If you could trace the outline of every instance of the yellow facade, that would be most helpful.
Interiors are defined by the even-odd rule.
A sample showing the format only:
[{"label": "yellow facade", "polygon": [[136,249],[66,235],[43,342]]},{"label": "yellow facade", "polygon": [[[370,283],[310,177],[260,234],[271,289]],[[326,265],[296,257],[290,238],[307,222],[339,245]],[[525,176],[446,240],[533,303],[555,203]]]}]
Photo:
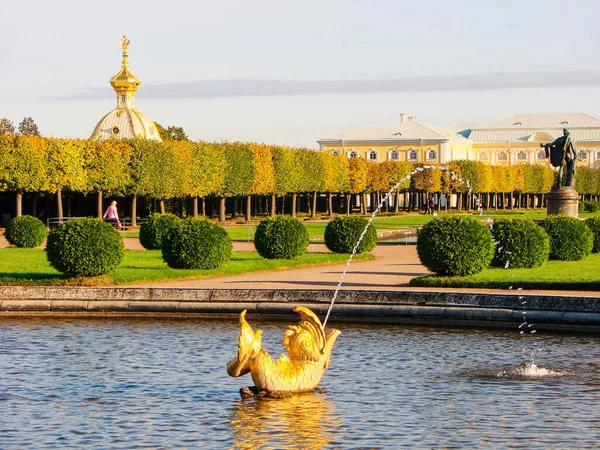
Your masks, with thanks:
[{"label": "yellow facade", "polygon": [[321,150],[367,160],[381,162],[389,160],[444,164],[450,161],[463,159],[476,160],[493,165],[512,165],[526,163],[549,163],[540,144],[552,142],[563,133],[563,128],[569,128],[578,156],[578,164],[600,169],[600,120],[582,113],[565,114],[519,114],[502,118],[485,124],[474,124],[465,128],[444,128],[417,121],[413,116],[406,119],[404,114],[400,114],[400,122],[393,126],[383,127],[356,127],[317,141]]},{"label": "yellow facade", "polygon": [[368,161],[375,161],[382,162],[388,160],[422,162],[440,162],[440,143],[413,142],[399,145],[376,143],[347,143],[336,145],[328,146],[324,149],[332,153],[344,155],[351,157],[356,157],[364,159]]}]

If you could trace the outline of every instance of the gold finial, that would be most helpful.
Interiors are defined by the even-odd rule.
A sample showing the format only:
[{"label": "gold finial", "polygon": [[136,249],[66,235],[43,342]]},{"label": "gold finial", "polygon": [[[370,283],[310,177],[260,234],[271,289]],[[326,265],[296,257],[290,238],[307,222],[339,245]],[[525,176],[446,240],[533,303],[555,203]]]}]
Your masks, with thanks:
[{"label": "gold finial", "polygon": [[127,58],[128,54],[127,52],[130,41],[125,34],[123,36],[120,41],[119,39],[119,44],[123,51],[123,58]]}]

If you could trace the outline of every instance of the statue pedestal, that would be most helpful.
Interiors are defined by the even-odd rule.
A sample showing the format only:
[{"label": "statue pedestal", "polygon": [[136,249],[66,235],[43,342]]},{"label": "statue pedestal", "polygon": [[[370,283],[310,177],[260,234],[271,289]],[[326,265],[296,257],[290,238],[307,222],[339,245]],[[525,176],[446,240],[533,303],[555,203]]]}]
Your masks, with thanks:
[{"label": "statue pedestal", "polygon": [[578,218],[578,209],[579,195],[572,186],[562,186],[560,187],[554,186],[547,195],[547,215],[561,215]]}]

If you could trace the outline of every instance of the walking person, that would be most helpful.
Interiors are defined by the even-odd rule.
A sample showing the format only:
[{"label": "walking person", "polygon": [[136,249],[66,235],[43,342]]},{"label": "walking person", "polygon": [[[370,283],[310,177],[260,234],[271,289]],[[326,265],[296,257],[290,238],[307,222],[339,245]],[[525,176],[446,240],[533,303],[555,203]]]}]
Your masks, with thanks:
[{"label": "walking person", "polygon": [[121,224],[118,215],[117,206],[117,202],[113,200],[109,206],[106,210],[103,216],[104,220],[111,223],[116,226],[117,230],[121,228]]},{"label": "walking person", "polygon": [[431,194],[431,196],[429,196],[427,206],[427,214],[433,214],[434,210],[435,202],[434,203],[434,198]]}]

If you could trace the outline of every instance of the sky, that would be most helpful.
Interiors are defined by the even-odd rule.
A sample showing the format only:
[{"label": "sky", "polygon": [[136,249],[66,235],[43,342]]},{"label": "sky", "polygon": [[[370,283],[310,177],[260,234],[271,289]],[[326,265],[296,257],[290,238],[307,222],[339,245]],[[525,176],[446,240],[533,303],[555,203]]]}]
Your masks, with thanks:
[{"label": "sky", "polygon": [[182,126],[192,140],[240,140],[316,148],[316,140],[356,126],[388,126],[398,122],[402,112],[421,121],[447,127],[462,122],[484,122],[519,113],[583,112],[600,118],[600,25],[600,3],[595,0],[462,0],[448,1],[353,0],[253,1],[156,0],[30,0],[26,3],[0,0],[0,115],[17,123],[31,115],[45,136],[87,138],[100,118],[116,106],[115,94],[107,81],[120,70],[121,52],[118,42],[123,34],[128,35],[130,69],[143,81],[136,95],[136,107],[164,126]]}]

